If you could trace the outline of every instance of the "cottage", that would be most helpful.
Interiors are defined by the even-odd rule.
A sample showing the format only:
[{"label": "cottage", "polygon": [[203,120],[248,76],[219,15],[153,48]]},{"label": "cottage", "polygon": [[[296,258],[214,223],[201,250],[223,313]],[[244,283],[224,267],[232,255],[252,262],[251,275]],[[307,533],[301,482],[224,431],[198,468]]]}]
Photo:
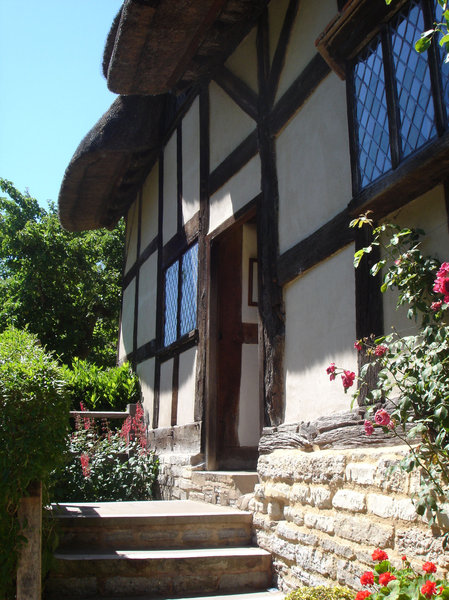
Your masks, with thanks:
[{"label": "cottage", "polygon": [[127,227],[118,360],[130,359],[141,379],[148,433],[161,457],[161,490],[164,498],[202,497],[213,502],[229,502],[223,489],[199,489],[210,472],[260,471],[253,508],[259,543],[273,552],[282,586],[335,580],[356,586],[373,544],[418,556],[434,556],[439,543],[417,517],[408,498],[414,482],[405,476],[388,477],[388,465],[396,460],[396,449],[383,446],[379,436],[364,437],[362,415],[349,410],[349,397],[324,374],[330,361],[358,371],[354,340],[371,333],[381,333],[398,321],[391,298],[382,297],[366,265],[354,272],[353,252],[366,243],[365,233],[348,229],[349,220],[370,208],[376,220],[387,218],[425,229],[427,249],[445,260],[449,255],[447,167],[449,163],[449,70],[437,45],[421,56],[414,51],[414,41],[433,23],[434,0],[397,0],[387,6],[384,0],[270,0],[196,0],[192,2],[126,0],[112,26],[105,48],[103,68],[109,89],[121,95],[81,143],[67,169],[59,197],[61,224],[71,230],[111,227],[124,215]]}]

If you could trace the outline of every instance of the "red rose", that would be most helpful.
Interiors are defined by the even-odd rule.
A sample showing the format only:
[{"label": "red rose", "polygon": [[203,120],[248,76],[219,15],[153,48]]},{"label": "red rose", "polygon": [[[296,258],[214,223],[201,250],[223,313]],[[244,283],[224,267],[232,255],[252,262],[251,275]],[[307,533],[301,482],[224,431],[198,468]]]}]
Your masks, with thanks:
[{"label": "red rose", "polygon": [[372,422],[369,420],[365,420],[364,425],[365,432],[367,436],[371,436],[374,432],[374,428]]},{"label": "red rose", "polygon": [[329,376],[330,374],[330,379],[331,381],[335,379],[336,376],[335,373],[336,368],[335,363],[331,363],[329,367],[327,367],[326,372]]},{"label": "red rose", "polygon": [[359,591],[356,596],[354,600],[364,600],[367,598],[371,596],[371,592],[370,592],[366,590],[362,591]]},{"label": "red rose", "polygon": [[366,585],[373,585],[374,583],[374,573],[371,571],[367,571],[362,574],[362,575],[360,579],[361,584],[365,586]]},{"label": "red rose", "polygon": [[374,352],[377,357],[381,357],[384,356],[388,349],[385,345],[379,345],[375,348]]},{"label": "red rose", "polygon": [[435,573],[437,569],[435,564],[429,561],[424,563],[422,569],[427,573]]},{"label": "red rose", "polygon": [[397,578],[388,571],[379,575],[379,583],[381,586],[385,586],[391,581],[396,579]]},{"label": "red rose", "polygon": [[389,413],[385,410],[383,409],[379,409],[375,414],[374,419],[377,424],[383,426],[388,426],[391,420],[390,417]]},{"label": "red rose", "polygon": [[355,377],[355,373],[347,370],[346,369],[342,375],[341,374],[343,385],[343,387],[346,389],[352,386],[354,382]]},{"label": "red rose", "polygon": [[437,312],[441,308],[443,303],[441,299],[440,301],[436,301],[432,303],[430,307],[432,311]]},{"label": "red rose", "polygon": [[354,347],[357,351],[361,351],[362,349],[362,344],[360,340],[358,340],[354,343]]},{"label": "red rose", "polygon": [[421,593],[428,598],[430,598],[435,594],[437,593],[436,583],[432,581],[428,580],[421,588]]},{"label": "red rose", "polygon": [[388,560],[388,556],[385,551],[382,550],[378,548],[372,554],[372,559],[375,561],[379,561]]}]

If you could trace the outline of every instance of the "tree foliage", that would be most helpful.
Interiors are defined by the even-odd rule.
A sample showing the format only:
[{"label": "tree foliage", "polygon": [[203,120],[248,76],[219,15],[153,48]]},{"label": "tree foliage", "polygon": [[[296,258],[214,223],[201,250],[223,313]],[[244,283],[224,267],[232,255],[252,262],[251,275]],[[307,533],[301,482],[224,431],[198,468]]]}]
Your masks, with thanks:
[{"label": "tree foliage", "polygon": [[69,365],[75,356],[103,366],[113,365],[115,361],[121,289],[121,273],[123,253],[124,226],[121,221],[114,231],[102,230],[71,233],[60,227],[56,206],[51,202],[46,210],[40,207],[36,199],[27,192],[23,194],[17,190],[11,182],[0,178],[0,190],[8,195],[0,198],[0,332],[10,324],[20,329],[27,328],[37,335],[42,343]]}]

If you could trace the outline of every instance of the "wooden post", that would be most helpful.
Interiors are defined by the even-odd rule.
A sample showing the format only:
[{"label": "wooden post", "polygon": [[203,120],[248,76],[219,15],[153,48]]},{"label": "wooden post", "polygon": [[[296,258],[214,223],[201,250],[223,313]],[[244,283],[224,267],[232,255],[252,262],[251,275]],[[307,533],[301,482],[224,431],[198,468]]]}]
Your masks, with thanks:
[{"label": "wooden post", "polygon": [[42,486],[41,482],[33,482],[29,487],[29,496],[22,498],[19,505],[18,516],[21,527],[21,532],[27,540],[21,549],[19,556],[17,572],[17,584],[16,589],[17,591],[16,600],[41,600],[41,561],[42,539]]}]

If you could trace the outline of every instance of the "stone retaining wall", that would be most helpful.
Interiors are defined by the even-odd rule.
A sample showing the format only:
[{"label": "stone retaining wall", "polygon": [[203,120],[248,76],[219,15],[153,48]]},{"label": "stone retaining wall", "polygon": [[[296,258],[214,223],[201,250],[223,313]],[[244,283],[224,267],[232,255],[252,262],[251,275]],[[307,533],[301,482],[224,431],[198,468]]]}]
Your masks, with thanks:
[{"label": "stone retaining wall", "polygon": [[371,552],[377,547],[385,549],[393,561],[399,565],[404,554],[420,568],[424,559],[434,561],[443,575],[449,567],[449,552],[443,552],[438,530],[432,531],[415,512],[410,496],[416,486],[416,478],[401,471],[390,472],[390,467],[397,463],[405,449],[396,447],[346,450],[326,450],[307,453],[300,450],[277,450],[259,458],[258,469],[260,482],[255,489],[255,497],[250,506],[254,512],[254,523],[258,545],[272,553],[279,586],[286,591],[299,585],[342,584],[360,590],[359,578],[364,571],[373,567]]}]

